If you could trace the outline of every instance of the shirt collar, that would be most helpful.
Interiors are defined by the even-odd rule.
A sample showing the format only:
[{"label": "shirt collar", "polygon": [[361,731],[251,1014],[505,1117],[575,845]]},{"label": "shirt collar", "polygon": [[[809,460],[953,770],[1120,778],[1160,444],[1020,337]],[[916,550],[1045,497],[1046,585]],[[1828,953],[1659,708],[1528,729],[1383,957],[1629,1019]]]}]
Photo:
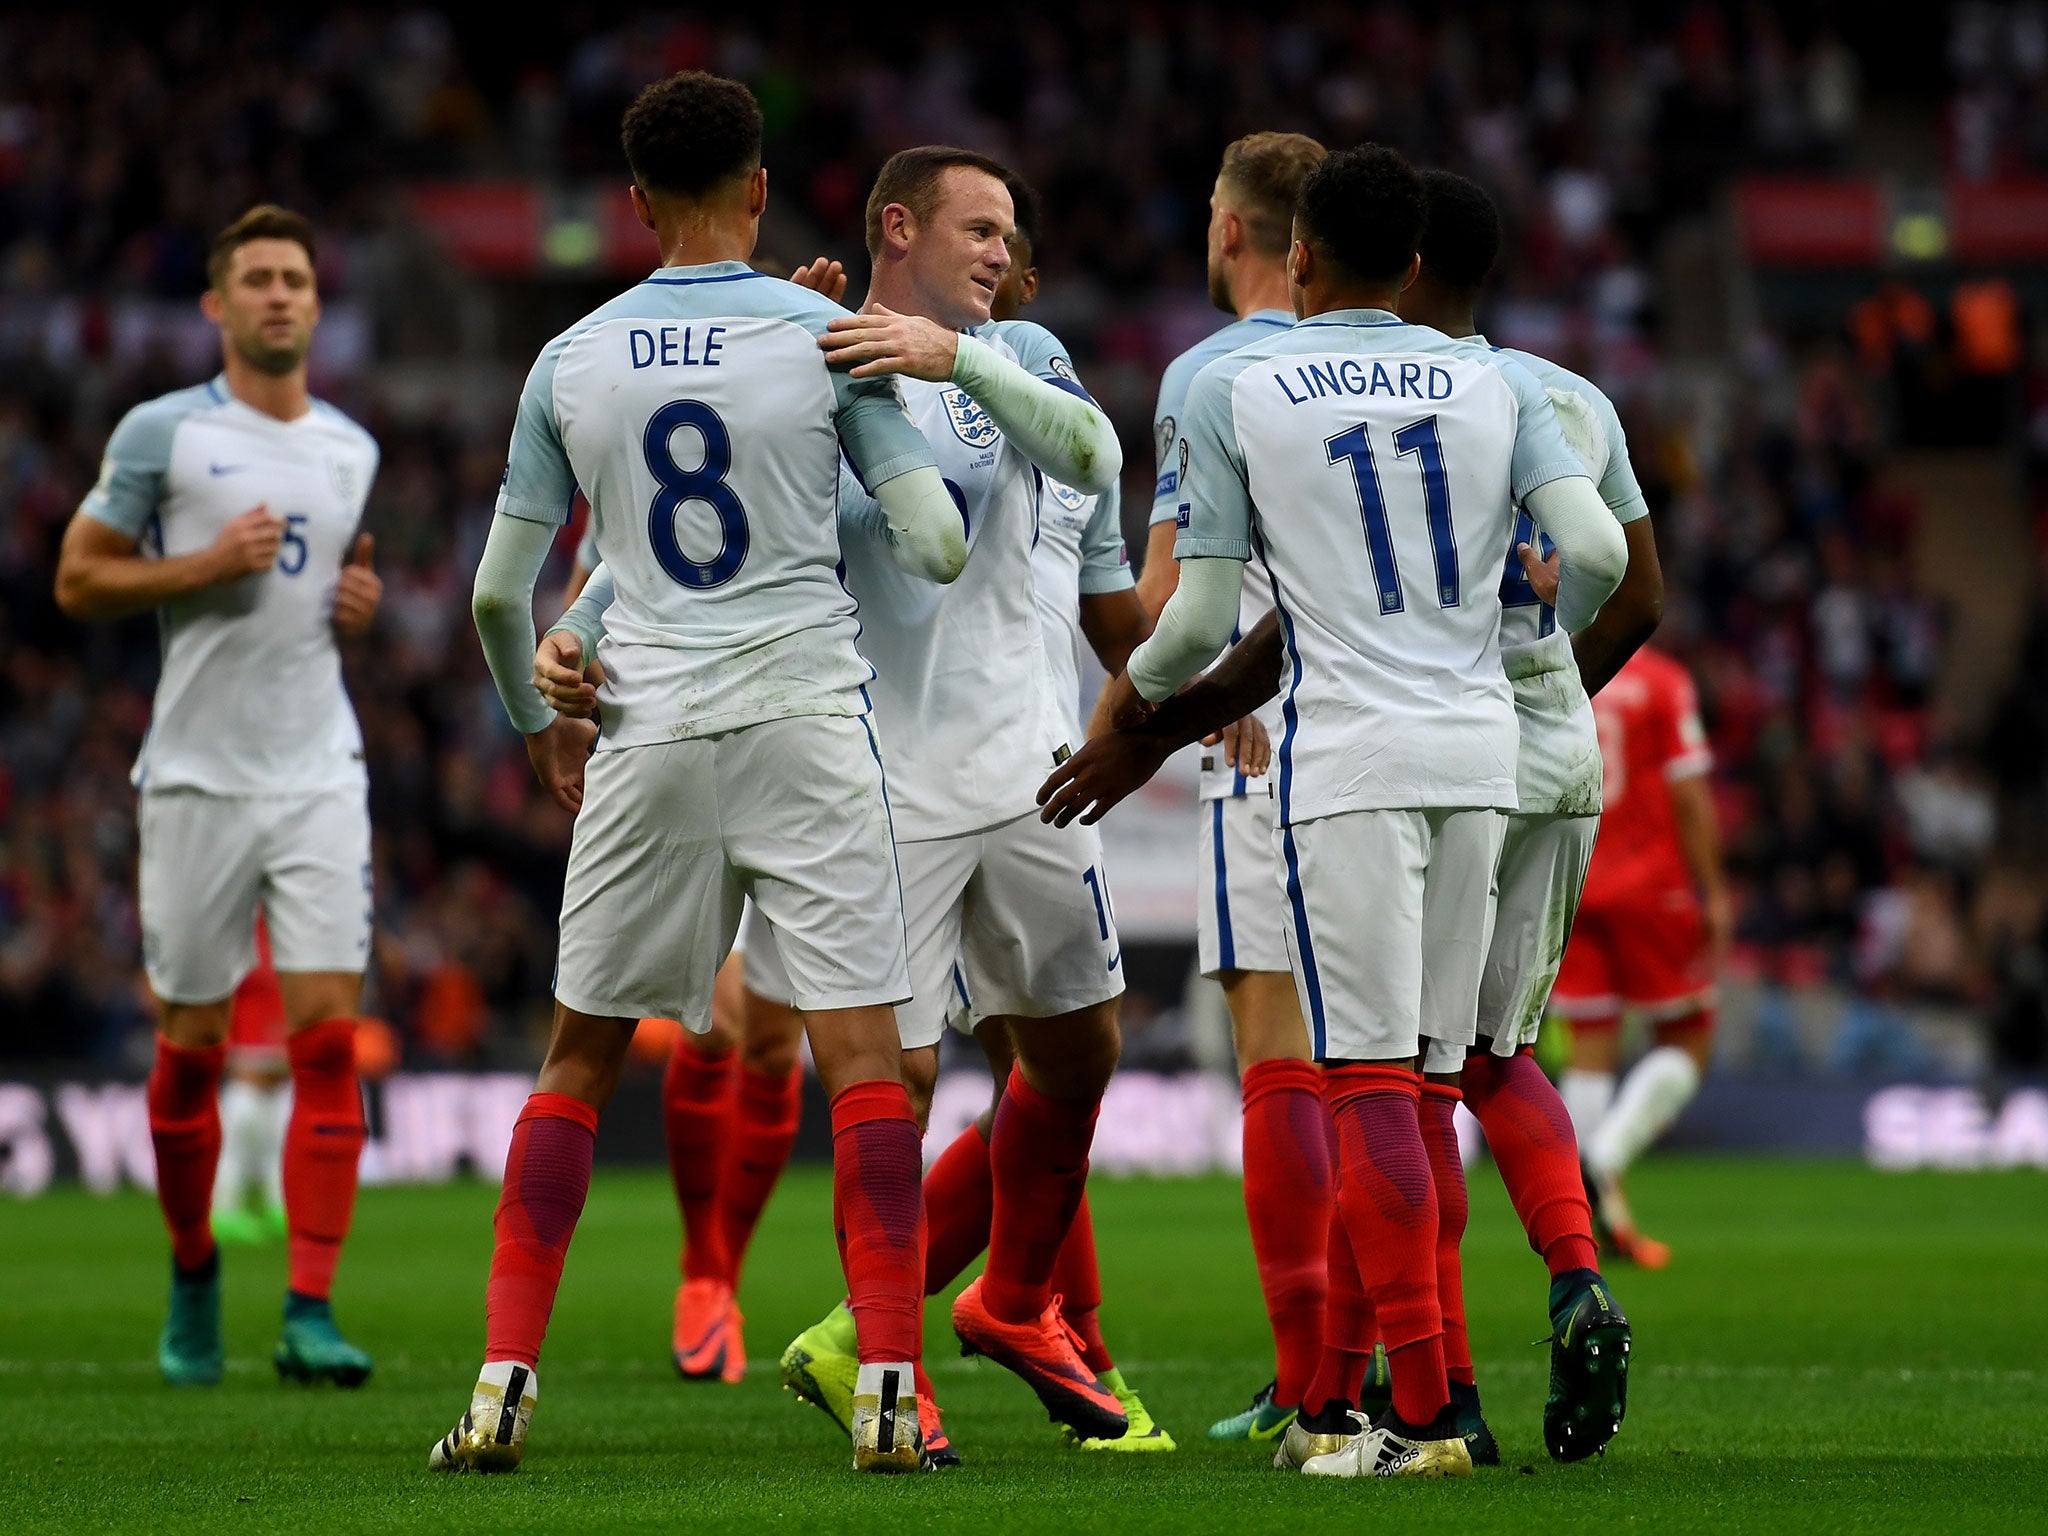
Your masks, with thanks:
[{"label": "shirt collar", "polygon": [[1304,325],[1326,324],[1341,325],[1388,326],[1408,324],[1395,314],[1384,310],[1369,308],[1329,310],[1299,322]]}]

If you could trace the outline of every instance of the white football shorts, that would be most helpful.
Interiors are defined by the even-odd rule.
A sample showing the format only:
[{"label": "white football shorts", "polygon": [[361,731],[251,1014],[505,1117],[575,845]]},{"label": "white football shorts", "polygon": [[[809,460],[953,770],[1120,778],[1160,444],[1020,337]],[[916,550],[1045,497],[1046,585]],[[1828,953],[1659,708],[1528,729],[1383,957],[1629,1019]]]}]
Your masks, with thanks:
[{"label": "white football shorts", "polygon": [[1508,1055],[1536,1041],[1573,924],[1600,823],[1599,815],[1515,815],[1509,817],[1499,865],[1496,917],[1481,984],[1478,1016],[1480,1037],[1491,1035],[1495,1054]]},{"label": "white football shorts", "polygon": [[[914,1001],[898,1012],[905,1048],[936,1044],[952,1015],[970,1030],[973,1021],[998,1016],[1035,1018],[1059,1015],[1114,998],[1124,991],[1122,957],[1097,831],[1076,823],[1060,829],[1042,823],[1035,811],[992,828],[966,835],[898,844]],[[962,985],[972,1010],[958,1006]]]},{"label": "white football shorts", "polygon": [[1286,973],[1290,968],[1286,936],[1285,899],[1275,848],[1276,802],[1263,780],[1247,795],[1212,799],[1201,805],[1196,881],[1200,973],[1210,978],[1227,971]]},{"label": "white football shorts", "polygon": [[1286,930],[1293,972],[1318,1061],[1394,1061],[1425,1054],[1426,1072],[1458,1071],[1476,1034],[1479,988],[1494,918],[1494,882],[1507,816],[1492,809],[1383,809],[1337,813],[1276,831],[1290,918]]},{"label": "white football shorts", "polygon": [[736,935],[744,897],[751,897],[772,930],[794,1005],[811,1011],[899,1003],[908,997],[902,905],[881,763],[866,719],[801,715],[711,736],[594,753],[587,768],[584,804],[576,820],[564,889],[556,995],[569,1008],[597,1016],[670,1018],[709,1024],[714,978]]},{"label": "white football shorts", "polygon": [[742,918],[735,947],[741,952],[743,982],[748,991],[768,1001],[784,1007],[793,1006],[791,984],[778,952],[773,931],[761,908],[749,901]]},{"label": "white football shorts", "polygon": [[372,926],[371,847],[366,790],[359,785],[302,796],[223,796],[186,788],[146,790],[139,797],[139,895],[145,967],[152,989],[167,1003],[206,1004],[230,997],[256,964],[254,932],[259,908],[267,919],[275,967],[281,972],[361,973],[366,967]]}]

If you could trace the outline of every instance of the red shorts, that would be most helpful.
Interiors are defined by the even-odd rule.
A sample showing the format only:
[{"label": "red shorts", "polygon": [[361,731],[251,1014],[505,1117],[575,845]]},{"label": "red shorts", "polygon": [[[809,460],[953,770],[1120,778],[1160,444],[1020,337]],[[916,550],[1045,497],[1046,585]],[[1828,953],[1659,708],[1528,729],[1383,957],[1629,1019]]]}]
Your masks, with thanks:
[{"label": "red shorts", "polygon": [[1674,891],[1610,909],[1579,909],[1551,997],[1552,1010],[1574,1021],[1594,1025],[1615,1020],[1624,1008],[1643,1011],[1653,1024],[1678,1018],[1711,1002],[1713,982],[1698,900],[1690,891]]}]

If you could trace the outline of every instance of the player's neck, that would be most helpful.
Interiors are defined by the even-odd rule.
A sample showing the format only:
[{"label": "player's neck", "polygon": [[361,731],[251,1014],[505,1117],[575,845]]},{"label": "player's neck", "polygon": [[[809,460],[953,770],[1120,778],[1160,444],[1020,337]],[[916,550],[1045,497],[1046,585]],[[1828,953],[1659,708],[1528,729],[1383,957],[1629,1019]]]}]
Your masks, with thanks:
[{"label": "player's neck", "polygon": [[1323,314],[1342,311],[1371,310],[1395,313],[1400,293],[1398,286],[1354,285],[1324,287],[1317,285],[1305,289],[1302,318],[1307,319]]},{"label": "player's neck", "polygon": [[964,321],[951,306],[935,298],[903,262],[889,260],[886,256],[875,264],[865,302],[877,303],[899,314],[921,316],[950,329],[969,330],[978,322],[970,318]]},{"label": "player's neck", "polygon": [[302,365],[283,375],[271,375],[251,365],[230,347],[224,350],[224,375],[229,393],[240,402],[261,413],[286,422],[294,421],[308,413],[311,407],[306,368]]},{"label": "player's neck", "polygon": [[697,225],[662,232],[661,241],[661,264],[664,268],[704,266],[724,262],[748,262],[755,244],[752,228],[743,232]]},{"label": "player's neck", "polygon": [[1402,319],[1431,328],[1455,339],[1477,335],[1475,294],[1443,285],[1433,280],[1426,268],[1398,298],[1399,312]]},{"label": "player's neck", "polygon": [[1237,319],[1242,320],[1260,312],[1276,310],[1292,313],[1291,296],[1284,262],[1248,261],[1240,263],[1231,275],[1231,295]]}]

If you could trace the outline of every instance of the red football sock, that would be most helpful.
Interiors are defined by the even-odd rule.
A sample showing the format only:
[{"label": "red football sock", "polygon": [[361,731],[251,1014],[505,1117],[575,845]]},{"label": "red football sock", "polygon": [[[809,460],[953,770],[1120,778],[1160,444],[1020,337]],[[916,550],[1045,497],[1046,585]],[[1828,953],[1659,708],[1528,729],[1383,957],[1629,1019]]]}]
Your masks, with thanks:
[{"label": "red football sock", "polygon": [[898,1080],[867,1080],[845,1087],[831,1100],[834,1141],[834,1215],[858,1337],[858,1356],[861,1363],[915,1361],[921,1358],[924,1256],[920,1137],[908,1094]]},{"label": "red football sock", "polygon": [[286,1043],[294,1092],[283,1152],[283,1186],[288,1226],[289,1289],[298,1295],[327,1298],[343,1242],[349,1230],[357,1193],[359,1160],[366,1136],[355,1052],[355,1019],[332,1017],[292,1033]]},{"label": "red football sock", "polygon": [[530,1096],[515,1125],[494,1220],[495,1242],[487,1291],[487,1361],[512,1360],[535,1367],[560,1280],[566,1251],[587,1196],[599,1113],[590,1105],[567,1095],[537,1092]]},{"label": "red football sock", "polygon": [[1478,1119],[1509,1196],[1535,1251],[1542,1255],[1552,1277],[1574,1270],[1598,1268],[1597,1251],[1572,1122],[1555,1087],[1527,1049],[1509,1057],[1478,1053],[1468,1057],[1463,1076],[1465,1102]]},{"label": "red football sock", "polygon": [[1242,1074],[1244,1195],[1254,1255],[1276,1348],[1276,1403],[1299,1405],[1318,1366],[1322,1346],[1331,1213],[1331,1165],[1320,1071],[1313,1063],[1289,1059],[1255,1062]]},{"label": "red football sock", "polygon": [[679,1269],[686,1280],[711,1279],[730,1283],[733,1278],[724,1222],[719,1207],[722,1153],[734,1107],[733,1080],[737,1054],[730,1050],[712,1055],[687,1031],[680,1031],[664,1073],[662,1101],[668,1157],[684,1235]]},{"label": "red football sock", "polygon": [[990,1149],[993,1201],[989,1257],[982,1283],[985,1305],[998,1320],[1018,1324],[1037,1318],[1051,1302],[1051,1271],[1083,1194],[1099,1099],[1077,1102],[1052,1099],[1031,1086],[1014,1066],[995,1115]]},{"label": "red football sock", "polygon": [[988,1246],[993,1200],[989,1144],[977,1122],[971,1122],[943,1151],[924,1178],[924,1199],[928,1228],[924,1293],[934,1296],[951,1284]]},{"label": "red football sock", "polygon": [[1449,1401],[1443,1351],[1443,1316],[1436,1285],[1437,1202],[1419,1119],[1420,1078],[1409,1068],[1355,1062],[1326,1069],[1329,1102],[1339,1137],[1340,1172],[1336,1199],[1388,1350],[1395,1412],[1410,1425],[1428,1425]]},{"label": "red football sock", "polygon": [[799,1065],[785,1074],[764,1074],[742,1067],[736,1074],[738,1082],[722,1162],[717,1202],[722,1218],[724,1245],[733,1285],[737,1287],[742,1263],[761,1213],[787,1165],[798,1131],[802,1099],[802,1070]]},{"label": "red football sock", "polygon": [[1424,1081],[1419,1108],[1421,1127],[1437,1198],[1438,1220],[1436,1255],[1437,1285],[1443,1320],[1443,1348],[1448,1380],[1467,1385],[1476,1383],[1465,1316],[1460,1247],[1469,1216],[1468,1194],[1455,1123],[1455,1110],[1462,1096],[1456,1086]]},{"label": "red football sock", "polygon": [[1061,1297],[1061,1313],[1080,1340],[1082,1359],[1099,1376],[1116,1366],[1100,1332],[1099,1313],[1102,1297],[1095,1240],[1090,1209],[1085,1190],[1056,1257],[1051,1280],[1052,1290]]},{"label": "red football sock", "polygon": [[1314,1414],[1333,1401],[1356,1407],[1378,1336],[1377,1320],[1362,1281],[1343,1218],[1333,1205],[1326,1219],[1326,1256],[1327,1298],[1324,1310],[1325,1336],[1314,1373],[1298,1404],[1304,1413]]},{"label": "red football sock", "polygon": [[210,1224],[210,1209],[222,1138],[217,1095],[227,1053],[226,1044],[194,1048],[177,1045],[159,1034],[145,1096],[156,1165],[158,1201],[171,1237],[174,1260],[178,1268],[189,1271],[202,1266],[216,1250]]}]

